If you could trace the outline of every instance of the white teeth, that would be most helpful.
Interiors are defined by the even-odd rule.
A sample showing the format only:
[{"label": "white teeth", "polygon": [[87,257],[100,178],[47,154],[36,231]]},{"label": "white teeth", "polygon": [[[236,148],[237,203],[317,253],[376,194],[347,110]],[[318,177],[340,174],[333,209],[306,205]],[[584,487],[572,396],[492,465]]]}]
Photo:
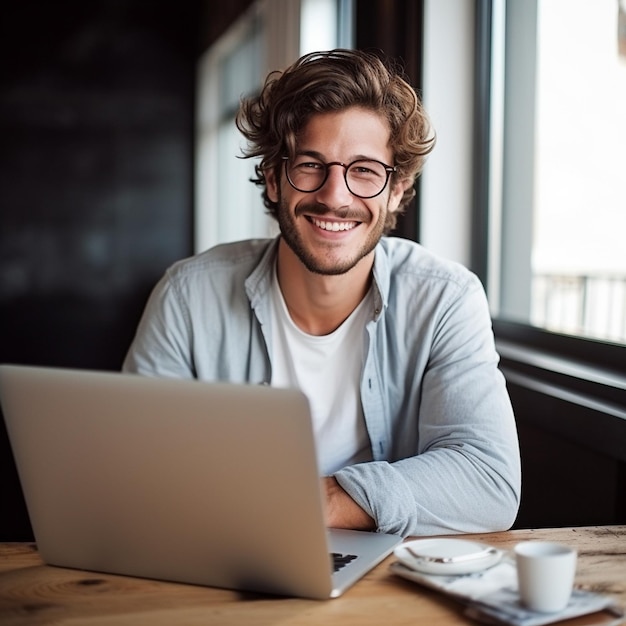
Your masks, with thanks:
[{"label": "white teeth", "polygon": [[328,222],[312,219],[313,223],[318,227],[324,230],[338,232],[336,231],[341,231],[350,230],[355,227],[356,223],[354,222]]}]

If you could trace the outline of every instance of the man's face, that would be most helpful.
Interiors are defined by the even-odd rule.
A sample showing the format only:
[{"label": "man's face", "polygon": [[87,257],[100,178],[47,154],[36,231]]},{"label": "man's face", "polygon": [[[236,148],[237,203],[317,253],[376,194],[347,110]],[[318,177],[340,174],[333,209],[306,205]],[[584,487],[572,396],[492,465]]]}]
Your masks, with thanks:
[{"label": "man's face", "polygon": [[[268,197],[278,204],[277,218],[283,239],[310,272],[328,275],[344,274],[372,252],[384,232],[385,219],[388,212],[397,211],[404,189],[400,184],[393,186],[391,180],[380,195],[369,199],[362,199],[352,194],[346,186],[343,167],[334,165],[329,168],[327,180],[318,191],[309,193],[299,192],[290,186],[282,170],[280,180],[271,175],[267,177]],[[386,120],[375,112],[360,108],[351,108],[341,111],[313,115],[298,139],[297,154],[305,154],[323,163],[336,162],[348,164],[358,159],[373,159],[393,166],[393,155],[389,143],[389,130]]]}]

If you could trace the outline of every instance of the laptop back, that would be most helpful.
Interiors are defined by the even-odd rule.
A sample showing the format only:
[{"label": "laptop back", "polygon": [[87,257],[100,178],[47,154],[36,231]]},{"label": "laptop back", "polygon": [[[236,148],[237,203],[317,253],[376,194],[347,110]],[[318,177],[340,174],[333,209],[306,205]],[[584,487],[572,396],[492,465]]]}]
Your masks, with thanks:
[{"label": "laptop back", "polygon": [[324,527],[322,498],[308,404],[301,392],[268,387],[147,378],[134,375],[3,365],[0,369],[0,395],[6,423],[40,555],[48,564],[180,582],[324,599],[332,594],[327,533]]}]

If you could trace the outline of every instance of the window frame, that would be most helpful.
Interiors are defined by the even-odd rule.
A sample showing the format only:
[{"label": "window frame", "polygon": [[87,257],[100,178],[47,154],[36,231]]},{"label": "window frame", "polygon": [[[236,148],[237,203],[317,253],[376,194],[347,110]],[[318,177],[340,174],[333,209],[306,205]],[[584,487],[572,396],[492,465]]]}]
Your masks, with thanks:
[{"label": "window frame", "polygon": [[[591,523],[622,523],[626,518],[626,347],[611,342],[563,334],[507,318],[496,310],[492,312],[493,328],[500,364],[516,414],[525,479],[520,511],[513,527]],[[494,24],[501,27],[508,0],[477,0],[476,9],[473,181],[475,186],[472,200],[471,267],[483,281],[491,303],[500,299],[500,250],[501,244],[504,116],[504,85],[498,82],[498,71],[503,69],[503,41],[497,39]],[[580,467],[578,478],[589,477],[580,484],[569,484],[557,466],[572,469]],[[602,477],[602,494],[597,496],[598,487],[589,475],[593,467]],[[544,476],[554,466],[554,476]]]},{"label": "window frame", "polygon": [[[500,223],[499,206],[494,207],[494,188],[501,189],[501,180],[493,181],[494,165],[501,157],[502,146],[493,138],[500,133],[493,125],[502,124],[501,113],[497,113],[494,121],[494,111],[498,106],[493,99],[503,87],[497,84],[498,77],[494,75],[494,54],[502,54],[498,47],[501,43],[494,39],[494,22],[503,19],[501,11],[506,9],[506,0],[481,0],[476,5],[476,25],[474,119],[475,137],[473,167],[474,191],[472,213],[473,220],[471,266],[485,284],[489,298],[497,300],[498,290],[494,283],[500,279],[499,273],[492,275],[494,264],[493,255],[497,255],[498,250],[491,247],[490,241]],[[507,319],[496,311],[493,315],[494,332],[497,340],[504,341],[537,351],[548,352],[559,358],[586,364],[597,371],[609,370],[619,376],[626,382],[626,346],[610,342],[554,332],[525,323]],[[495,171],[496,179],[501,172]]]}]

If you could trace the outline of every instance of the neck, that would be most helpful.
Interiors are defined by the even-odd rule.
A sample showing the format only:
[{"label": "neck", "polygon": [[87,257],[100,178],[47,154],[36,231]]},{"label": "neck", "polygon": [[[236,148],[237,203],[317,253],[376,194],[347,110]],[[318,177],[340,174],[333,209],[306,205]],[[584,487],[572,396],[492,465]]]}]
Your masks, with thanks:
[{"label": "neck", "polygon": [[279,244],[277,262],[277,271],[278,281],[287,307],[293,321],[301,330],[309,334],[320,336],[329,334],[338,328],[350,315],[366,295],[371,283],[371,275],[374,258],[374,251],[365,257],[353,268],[344,274],[336,275],[323,275],[310,272],[300,261],[282,239]]}]

